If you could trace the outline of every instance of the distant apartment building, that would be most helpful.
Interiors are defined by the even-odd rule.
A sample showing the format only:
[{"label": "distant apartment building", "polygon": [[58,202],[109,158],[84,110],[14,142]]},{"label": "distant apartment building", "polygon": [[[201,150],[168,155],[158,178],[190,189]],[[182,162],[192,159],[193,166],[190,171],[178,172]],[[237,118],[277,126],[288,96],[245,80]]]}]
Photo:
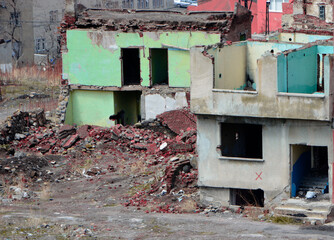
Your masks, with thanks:
[{"label": "distant apartment building", "polygon": [[33,17],[33,7],[32,0],[2,0],[0,3],[0,56],[1,71],[2,70],[10,71],[12,67],[12,62],[18,65],[30,64],[33,63],[33,56],[34,52],[33,50],[34,42],[32,21]]},{"label": "distant apartment building", "polygon": [[[42,65],[54,64],[60,57],[60,48],[61,42],[59,29],[64,13],[65,0],[0,0],[0,72],[6,72],[11,71],[13,65],[18,66],[31,65],[35,64]],[[173,1],[171,0],[77,0],[76,4],[82,8],[117,9],[167,9],[173,7]]]}]

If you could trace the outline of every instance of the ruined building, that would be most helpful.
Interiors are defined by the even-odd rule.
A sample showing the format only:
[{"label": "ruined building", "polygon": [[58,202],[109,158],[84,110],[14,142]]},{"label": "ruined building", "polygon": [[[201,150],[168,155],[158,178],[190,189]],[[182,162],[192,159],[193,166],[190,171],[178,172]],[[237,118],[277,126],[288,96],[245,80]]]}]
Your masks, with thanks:
[{"label": "ruined building", "polygon": [[108,118],[112,115],[122,115],[126,124],[133,124],[140,120],[155,118],[157,114],[170,110],[179,109],[188,106],[190,82],[190,47],[197,45],[204,45],[227,41],[237,41],[243,38],[249,38],[251,31],[251,16],[249,11],[239,5],[234,12],[200,13],[186,13],[162,11],[109,10],[87,9],[75,15],[75,8],[67,7],[62,33],[64,38],[63,53],[63,80],[67,82],[70,93],[66,111],[66,123],[79,125],[88,124],[103,126],[110,126],[115,123]]},{"label": "ruined building", "polygon": [[282,19],[282,27],[285,29],[295,30],[298,31],[302,30],[310,32],[315,30],[320,31],[330,31],[333,29],[334,15],[333,9],[334,7],[334,2],[331,0],[294,0],[288,7],[284,9],[284,15]]},{"label": "ruined building", "polygon": [[[198,123],[199,184],[202,202],[224,205],[278,206],[277,211],[286,212],[288,216],[303,213],[302,217],[308,217],[316,221],[324,222],[334,202],[333,187],[333,83],[334,76],[333,69],[333,42],[322,41],[311,44],[278,42],[247,41],[228,45],[199,46],[191,48],[191,110],[197,115]],[[307,191],[314,191],[322,201],[320,207],[315,205],[310,206],[302,200],[295,212],[288,212],[294,207],[284,204],[297,201],[296,196],[303,200]],[[307,205],[302,213],[303,204]]]}]

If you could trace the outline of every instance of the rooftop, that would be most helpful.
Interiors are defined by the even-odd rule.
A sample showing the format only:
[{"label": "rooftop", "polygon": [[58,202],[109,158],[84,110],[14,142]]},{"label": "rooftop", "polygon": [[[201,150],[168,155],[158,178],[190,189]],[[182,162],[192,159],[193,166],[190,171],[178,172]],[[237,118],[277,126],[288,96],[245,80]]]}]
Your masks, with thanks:
[{"label": "rooftop", "polygon": [[99,27],[105,27],[111,30],[134,31],[138,30],[142,31],[157,30],[191,30],[214,31],[223,31],[231,24],[233,19],[235,16],[233,12],[187,12],[189,13],[174,11],[160,11],[138,10],[112,10],[90,9],[86,9],[79,14],[75,25],[82,28]]}]

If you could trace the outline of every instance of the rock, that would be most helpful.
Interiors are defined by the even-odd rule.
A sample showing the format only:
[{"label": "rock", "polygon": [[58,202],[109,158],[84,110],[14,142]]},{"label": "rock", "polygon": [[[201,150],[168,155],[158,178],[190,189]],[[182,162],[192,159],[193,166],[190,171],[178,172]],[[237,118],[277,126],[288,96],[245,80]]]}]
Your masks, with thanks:
[{"label": "rock", "polygon": [[21,159],[27,156],[28,155],[24,152],[18,151],[16,153],[15,151],[14,157],[19,158],[17,159]]},{"label": "rock", "polygon": [[26,135],[18,133],[16,133],[14,139],[16,140],[20,140],[26,138]]},{"label": "rock", "polygon": [[70,125],[63,125],[59,130],[58,134],[59,138],[59,139],[63,139],[67,137],[76,133],[76,131],[74,127]]},{"label": "rock", "polygon": [[198,167],[198,161],[197,157],[193,156],[191,156],[190,161],[190,166],[191,164],[192,168],[197,169]]},{"label": "rock", "polygon": [[140,150],[147,150],[147,148],[146,144],[138,143],[136,144],[134,144],[130,147]]},{"label": "rock", "polygon": [[68,136],[64,142],[63,140],[62,147],[64,147],[65,149],[69,148],[75,144],[75,143],[79,138],[78,134],[74,134],[76,135]]},{"label": "rock", "polygon": [[86,174],[90,176],[92,176],[97,175],[101,173],[101,169],[97,167],[93,167],[95,168],[92,168],[88,170],[87,170]]},{"label": "rock", "polygon": [[167,147],[169,145],[165,142],[164,142],[160,145],[159,150],[161,151],[165,150]]},{"label": "rock", "polygon": [[89,136],[89,132],[90,126],[88,125],[82,125],[84,126],[80,126],[77,130],[77,133],[79,137],[79,138],[84,139]]},{"label": "rock", "polygon": [[170,149],[175,153],[180,152],[189,152],[193,150],[193,148],[192,144],[178,143],[174,143],[170,145]]},{"label": "rock", "polygon": [[171,158],[170,161],[173,162],[179,160],[179,159],[180,158],[175,156]]}]

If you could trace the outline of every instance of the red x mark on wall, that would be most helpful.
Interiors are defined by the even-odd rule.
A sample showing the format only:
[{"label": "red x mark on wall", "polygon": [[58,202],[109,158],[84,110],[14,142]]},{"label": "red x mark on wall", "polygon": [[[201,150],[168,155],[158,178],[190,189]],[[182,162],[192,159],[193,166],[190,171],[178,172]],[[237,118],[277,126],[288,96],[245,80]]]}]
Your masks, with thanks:
[{"label": "red x mark on wall", "polygon": [[259,175],[256,171],[256,176],[257,174],[256,180],[260,179],[261,181],[262,179],[261,177],[262,173],[262,172],[259,173]]}]

